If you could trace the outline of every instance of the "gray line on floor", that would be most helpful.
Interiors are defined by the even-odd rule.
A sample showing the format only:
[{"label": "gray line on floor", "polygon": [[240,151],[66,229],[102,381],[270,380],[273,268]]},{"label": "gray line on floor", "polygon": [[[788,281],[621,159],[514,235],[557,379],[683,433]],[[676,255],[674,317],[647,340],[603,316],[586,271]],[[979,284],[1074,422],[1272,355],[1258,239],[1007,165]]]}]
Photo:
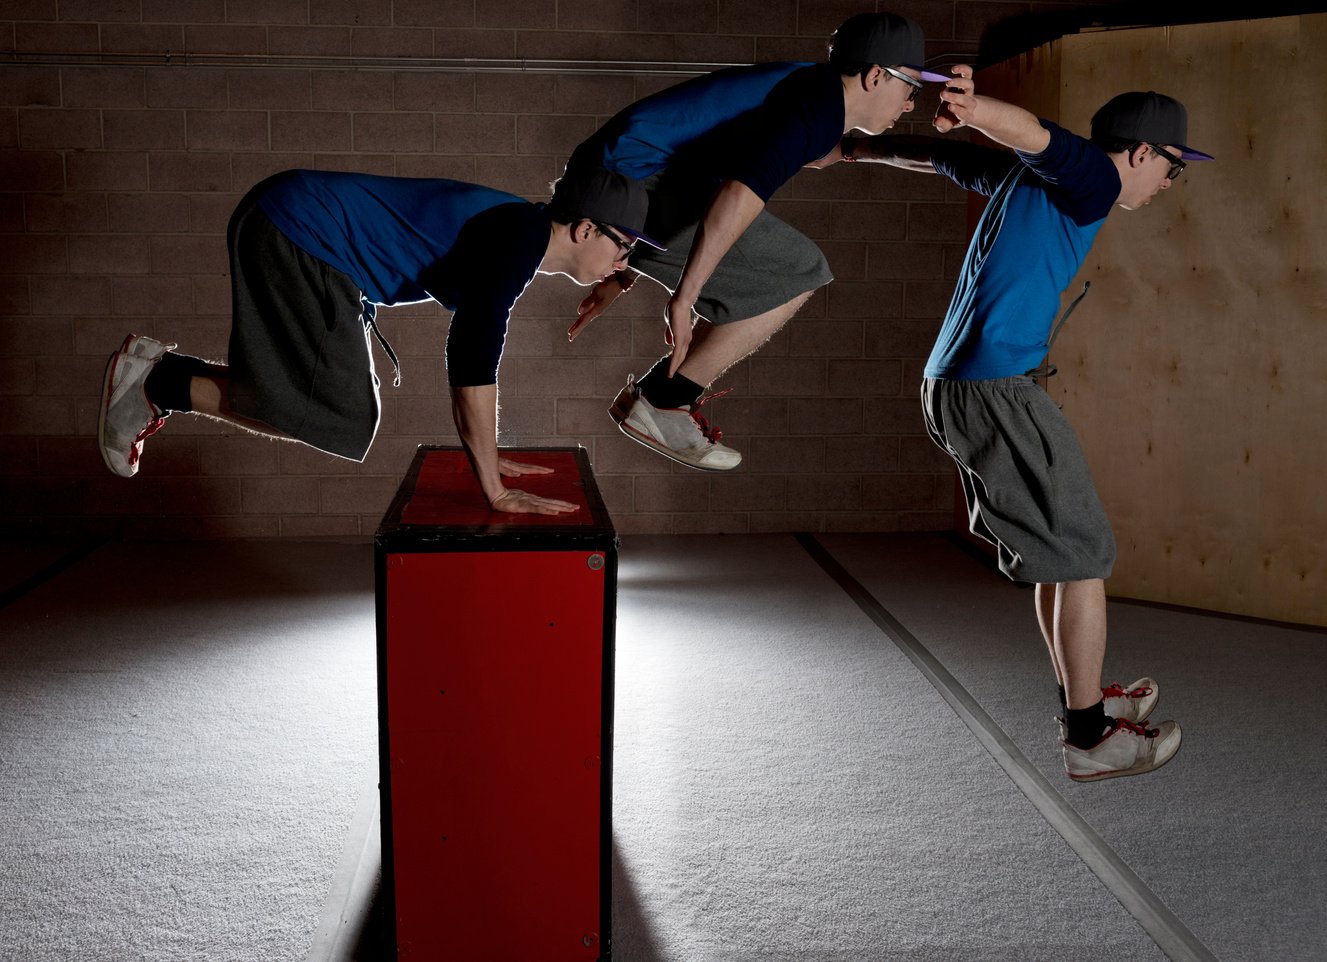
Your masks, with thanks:
[{"label": "gray line on floor", "polygon": [[350,962],[354,959],[359,939],[367,923],[372,903],[373,887],[381,866],[379,795],[378,779],[375,773],[361,794],[346,840],[340,861],[334,872],[330,889],[306,962]]},{"label": "gray line on floor", "polygon": [[1024,794],[1173,962],[1217,962],[1216,956],[1171,912],[1167,906],[1057,791],[975,699],[917,638],[910,632],[834,558],[813,534],[796,534],[796,540],[826,572],[918,668]]}]

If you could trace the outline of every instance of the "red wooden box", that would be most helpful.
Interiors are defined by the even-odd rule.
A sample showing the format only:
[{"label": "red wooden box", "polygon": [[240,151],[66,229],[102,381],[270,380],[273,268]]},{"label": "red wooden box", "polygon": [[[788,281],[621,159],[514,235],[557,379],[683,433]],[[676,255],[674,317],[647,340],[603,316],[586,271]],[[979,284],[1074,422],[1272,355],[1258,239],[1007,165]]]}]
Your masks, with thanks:
[{"label": "red wooden box", "polygon": [[394,924],[398,956],[406,961],[605,962],[610,959],[612,694],[617,540],[582,448],[503,450],[507,457],[553,467],[556,473],[507,479],[509,485],[580,504],[580,511],[560,517],[491,513],[460,448],[421,447],[375,538],[377,600],[384,899]]}]

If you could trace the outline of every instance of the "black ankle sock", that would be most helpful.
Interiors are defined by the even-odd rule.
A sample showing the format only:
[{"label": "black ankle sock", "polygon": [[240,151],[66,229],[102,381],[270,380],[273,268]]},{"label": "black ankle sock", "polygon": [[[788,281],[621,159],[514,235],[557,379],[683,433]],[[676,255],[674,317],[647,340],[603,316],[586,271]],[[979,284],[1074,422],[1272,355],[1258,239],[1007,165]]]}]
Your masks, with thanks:
[{"label": "black ankle sock", "polygon": [[669,358],[665,357],[657,362],[638,382],[642,392],[651,405],[657,408],[678,408],[695,404],[705,389],[679,373],[670,378],[667,373]]},{"label": "black ankle sock", "polygon": [[1068,733],[1067,741],[1080,748],[1088,749],[1100,742],[1108,726],[1115,721],[1104,713],[1104,701],[1100,701],[1087,709],[1065,709],[1065,720]]},{"label": "black ankle sock", "polygon": [[148,400],[164,413],[191,411],[190,386],[192,377],[206,374],[211,365],[199,358],[168,352],[162,356],[145,381],[144,388]]},{"label": "black ankle sock", "polygon": [[1058,695],[1062,710],[1067,709],[1067,700],[1065,688],[1062,686],[1058,686]]}]

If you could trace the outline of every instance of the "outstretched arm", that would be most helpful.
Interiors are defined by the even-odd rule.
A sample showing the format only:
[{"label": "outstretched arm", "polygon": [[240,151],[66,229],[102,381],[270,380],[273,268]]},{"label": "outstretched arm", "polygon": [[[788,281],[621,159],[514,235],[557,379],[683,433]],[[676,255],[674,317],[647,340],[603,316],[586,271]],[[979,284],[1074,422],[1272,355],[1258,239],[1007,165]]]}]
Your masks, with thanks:
[{"label": "outstretched arm", "polygon": [[[842,159],[855,162],[882,163],[917,172],[935,173],[934,156],[935,139],[917,136],[882,134],[863,138],[844,137],[839,146],[839,154]],[[959,63],[951,68],[952,76],[947,83],[946,89],[950,96],[971,98],[975,97],[975,84],[973,67]],[[935,128],[943,134],[962,123],[952,112],[944,93],[934,123]]]},{"label": "outstretched arm", "polygon": [[[1018,159],[1008,152],[948,138],[882,134],[863,138],[843,138],[839,151],[843,158],[857,162],[882,163],[913,171],[945,174],[962,188],[990,196]],[[947,88],[941,95],[942,103],[933,126],[944,133],[958,126],[971,126],[1009,146],[1030,153],[1040,153],[1049,144],[1050,136],[1036,117],[1021,108],[990,98],[975,96],[971,68],[966,65],[957,65]]]},{"label": "outstretched arm", "polygon": [[884,134],[871,137],[859,138],[845,137],[840,147],[844,158],[851,157],[854,162],[871,163],[882,163],[918,172],[935,173],[932,147],[936,142],[935,138],[907,135],[891,135]]},{"label": "outstretched arm", "polygon": [[499,457],[497,443],[497,384],[452,387],[453,415],[460,437],[484,494],[493,510],[517,513],[557,514],[578,510],[578,506],[565,501],[540,497],[521,490],[505,487],[500,479],[503,474],[548,473],[534,466],[521,465]]},{"label": "outstretched arm", "polygon": [[940,92],[940,97],[944,104],[942,115],[937,117],[936,128],[944,132],[950,129],[948,117],[956,119],[959,125],[973,128],[998,143],[1024,153],[1036,154],[1044,150],[1050,142],[1050,135],[1035,115],[1020,107],[990,97],[977,95],[971,90],[951,86]]}]

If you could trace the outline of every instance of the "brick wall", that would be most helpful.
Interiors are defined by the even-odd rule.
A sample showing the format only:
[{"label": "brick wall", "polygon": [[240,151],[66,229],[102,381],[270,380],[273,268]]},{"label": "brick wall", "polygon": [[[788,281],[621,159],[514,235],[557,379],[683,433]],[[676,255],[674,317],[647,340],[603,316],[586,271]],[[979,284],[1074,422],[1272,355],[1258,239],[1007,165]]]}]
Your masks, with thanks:
[{"label": "brick wall", "polygon": [[[188,353],[224,357],[230,317],[224,229],[234,203],[255,182],[279,169],[308,167],[472,180],[540,200],[574,145],[625,104],[679,79],[651,75],[419,70],[422,59],[467,57],[721,63],[823,56],[825,37],[842,19],[872,3],[804,0],[3,0],[0,8],[0,224],[0,535],[118,532],[135,537],[366,536],[372,533],[417,444],[456,442],[441,361],[447,314],[427,305],[380,312],[381,325],[403,359],[404,383],[385,387],[382,426],[368,461],[359,466],[295,445],[236,434],[215,422],[178,415],[148,443],[140,476],[125,482],[104,470],[94,442],[104,359],[129,330],[176,342]],[[757,355],[722,379],[734,393],[712,405],[713,418],[747,459],[738,471],[714,477],[674,466],[617,435],[605,408],[630,372],[642,373],[661,352],[663,291],[643,282],[571,345],[564,334],[583,291],[561,278],[538,278],[517,307],[501,372],[503,443],[587,446],[616,523],[622,531],[676,532],[927,529],[949,527],[952,488],[948,465],[923,435],[915,389],[964,247],[965,206],[958,192],[941,180],[871,166],[803,172],[774,198],[771,209],[821,243],[838,278]],[[928,54],[972,58],[985,26],[1010,16],[1074,5],[906,0],[884,6],[919,19],[930,38]]]}]

